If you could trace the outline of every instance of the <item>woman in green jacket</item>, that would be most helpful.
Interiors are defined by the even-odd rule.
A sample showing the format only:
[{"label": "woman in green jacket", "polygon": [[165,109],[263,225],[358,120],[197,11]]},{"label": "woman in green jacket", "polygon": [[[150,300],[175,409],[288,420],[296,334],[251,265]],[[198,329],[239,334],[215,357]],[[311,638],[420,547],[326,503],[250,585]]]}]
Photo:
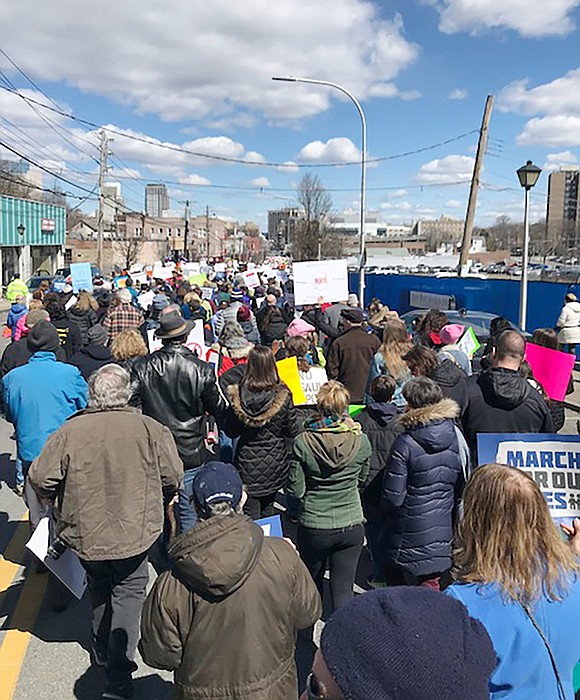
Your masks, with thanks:
[{"label": "woman in green jacket", "polygon": [[359,490],[368,475],[371,450],[369,440],[362,432],[359,424],[352,420],[347,413],[350,398],[348,390],[337,381],[329,381],[320,388],[317,397],[318,415],[306,422],[305,431],[294,440],[289,483],[289,493],[301,500],[298,524],[298,549],[322,596],[324,575],[328,563],[330,575],[331,611],[337,609],[352,597],[356,570],[364,539],[363,514]]}]

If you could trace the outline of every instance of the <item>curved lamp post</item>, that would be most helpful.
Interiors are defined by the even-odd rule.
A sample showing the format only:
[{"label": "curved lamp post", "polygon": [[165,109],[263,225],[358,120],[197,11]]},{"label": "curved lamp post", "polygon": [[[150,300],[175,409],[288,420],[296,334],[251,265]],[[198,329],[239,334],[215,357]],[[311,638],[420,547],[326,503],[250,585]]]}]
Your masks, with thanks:
[{"label": "curved lamp post", "polygon": [[525,165],[518,169],[517,173],[520,184],[525,190],[524,227],[524,243],[522,259],[522,275],[520,291],[519,325],[522,330],[526,330],[527,316],[528,267],[529,247],[529,192],[536,184],[541,173],[541,169],[528,160]]},{"label": "curved lamp post", "polygon": [[361,162],[361,182],[360,205],[360,251],[359,274],[359,300],[362,308],[364,308],[365,276],[366,249],[365,246],[365,205],[366,183],[366,121],[364,113],[360,104],[353,94],[343,87],[335,83],[316,79],[289,76],[287,77],[272,77],[272,80],[278,81],[314,84],[335,88],[350,98],[357,108],[361,121],[362,129]]}]

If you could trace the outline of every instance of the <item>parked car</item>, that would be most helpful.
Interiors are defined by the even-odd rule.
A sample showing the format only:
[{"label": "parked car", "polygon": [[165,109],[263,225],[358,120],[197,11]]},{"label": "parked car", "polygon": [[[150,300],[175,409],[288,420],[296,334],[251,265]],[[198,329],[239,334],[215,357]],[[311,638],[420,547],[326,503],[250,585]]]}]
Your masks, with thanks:
[{"label": "parked car", "polygon": [[26,284],[28,288],[31,293],[37,290],[40,286],[43,281],[47,281],[51,287],[54,277],[55,276],[47,275],[35,275],[27,280]]}]

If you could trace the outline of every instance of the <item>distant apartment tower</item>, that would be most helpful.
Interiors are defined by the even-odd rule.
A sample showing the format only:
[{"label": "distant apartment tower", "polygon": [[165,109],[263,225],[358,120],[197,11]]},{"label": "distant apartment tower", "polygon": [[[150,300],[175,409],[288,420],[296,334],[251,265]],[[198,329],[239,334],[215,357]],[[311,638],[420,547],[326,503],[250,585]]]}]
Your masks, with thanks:
[{"label": "distant apartment tower", "polygon": [[286,208],[278,210],[272,210],[268,212],[268,240],[282,250],[291,242],[296,225],[301,217],[301,211],[297,208]]},{"label": "distant apartment tower", "polygon": [[162,217],[165,211],[169,210],[170,206],[170,201],[166,185],[162,183],[157,184],[147,184],[145,194],[145,208],[147,216],[156,217]]},{"label": "distant apartment tower", "polygon": [[121,213],[124,208],[124,201],[121,194],[121,185],[118,183],[106,183],[103,187],[103,194],[104,198],[103,209],[103,216],[105,223],[110,224],[114,222],[118,213]]},{"label": "distant apartment tower", "polygon": [[580,183],[580,171],[578,166],[562,166],[560,171],[551,173],[549,179],[549,183],[546,225],[546,241],[549,248],[553,251],[558,250],[562,252],[577,252],[580,244],[580,205],[579,201]]}]

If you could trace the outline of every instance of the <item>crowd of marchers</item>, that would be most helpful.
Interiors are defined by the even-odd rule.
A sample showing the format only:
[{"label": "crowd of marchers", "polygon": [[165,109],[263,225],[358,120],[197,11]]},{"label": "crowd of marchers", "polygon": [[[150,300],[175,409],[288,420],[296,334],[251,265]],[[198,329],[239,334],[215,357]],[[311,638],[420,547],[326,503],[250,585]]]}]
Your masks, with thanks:
[{"label": "crowd of marchers", "polygon": [[[7,325],[11,338],[0,363],[3,415],[13,424],[16,443],[14,490],[26,499],[33,531],[45,515],[52,521],[52,557],[66,546],[75,552],[86,572],[92,611],[90,663],[103,669],[103,699],[132,698],[137,648],[147,665],[174,672],[174,697],[183,700],[296,700],[302,687],[295,666],[296,643],[310,647],[318,620],[325,622],[302,698],[424,700],[574,699],[573,671],[580,658],[580,519],[556,528],[537,483],[520,470],[494,464],[477,466],[477,435],[484,433],[556,433],[564,424],[564,404],[550,399],[525,359],[527,341],[552,349],[580,342],[580,303],[568,296],[556,329],[537,329],[528,341],[503,318],[496,318],[476,367],[459,342],[466,329],[433,309],[409,327],[377,298],[365,309],[353,293],[343,302],[295,308],[292,283],[270,278],[252,291],[232,277],[198,287],[175,272],[171,280],[113,290],[97,279],[92,293],[40,289],[31,296],[15,284]],[[365,593],[354,595],[353,589],[363,547],[373,562]],[[54,610],[64,610],[71,599],[65,587],[49,573],[49,592]],[[295,357],[299,393],[282,382],[277,362]],[[261,520],[280,514],[287,537],[268,536]],[[190,333],[202,325],[205,349],[190,350]],[[150,562],[158,575],[149,588]]]}]

